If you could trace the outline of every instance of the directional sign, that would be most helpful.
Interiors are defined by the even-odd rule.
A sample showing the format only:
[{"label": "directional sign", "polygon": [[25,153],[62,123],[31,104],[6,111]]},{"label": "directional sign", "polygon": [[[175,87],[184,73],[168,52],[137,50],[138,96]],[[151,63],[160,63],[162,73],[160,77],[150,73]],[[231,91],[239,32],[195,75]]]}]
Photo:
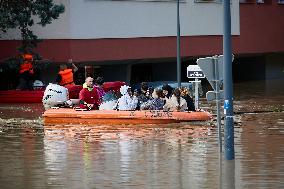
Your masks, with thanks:
[{"label": "directional sign", "polygon": [[190,78],[205,78],[205,76],[202,71],[198,65],[189,65],[187,68],[187,77]]},{"label": "directional sign", "polygon": [[[200,58],[197,60],[197,63],[203,71],[210,84],[214,90],[216,90],[216,86],[215,82],[218,81],[222,81],[223,79],[223,67],[222,62],[224,61],[218,61],[217,55],[216,57],[212,57]],[[217,68],[219,69],[216,69]]]},{"label": "directional sign", "polygon": [[[198,64],[208,80],[214,90],[216,90],[216,87],[215,82],[219,82],[219,86],[221,86],[223,79],[223,55],[219,55],[219,56],[208,57],[204,58],[200,58],[197,60],[197,64]],[[234,56],[232,56],[232,61],[234,58]]]},{"label": "directional sign", "polygon": [[[209,81],[216,80],[223,80],[223,57],[222,55],[220,56],[212,57],[200,58],[197,60],[197,64],[199,65],[206,77]],[[217,64],[218,70],[215,71],[215,63]],[[218,73],[218,74],[216,73],[217,71]]]}]

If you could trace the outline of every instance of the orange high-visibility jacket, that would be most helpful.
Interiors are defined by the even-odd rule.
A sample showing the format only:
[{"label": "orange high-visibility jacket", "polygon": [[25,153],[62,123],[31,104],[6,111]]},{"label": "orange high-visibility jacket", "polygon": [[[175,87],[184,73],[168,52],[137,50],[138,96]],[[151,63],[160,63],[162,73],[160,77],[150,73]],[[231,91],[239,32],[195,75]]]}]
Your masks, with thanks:
[{"label": "orange high-visibility jacket", "polygon": [[20,74],[21,74],[27,71],[29,71],[30,75],[31,74],[35,73],[33,71],[33,67],[31,62],[23,62],[25,63],[21,64],[20,68],[20,72],[19,70]]},{"label": "orange high-visibility jacket", "polygon": [[61,80],[59,84],[62,86],[64,86],[70,84],[74,84],[73,75],[72,69],[66,69],[62,71],[59,71],[59,75],[61,76]]},{"label": "orange high-visibility jacket", "polygon": [[30,54],[24,54],[23,57],[24,60],[31,60],[32,61],[33,60],[33,56]]}]

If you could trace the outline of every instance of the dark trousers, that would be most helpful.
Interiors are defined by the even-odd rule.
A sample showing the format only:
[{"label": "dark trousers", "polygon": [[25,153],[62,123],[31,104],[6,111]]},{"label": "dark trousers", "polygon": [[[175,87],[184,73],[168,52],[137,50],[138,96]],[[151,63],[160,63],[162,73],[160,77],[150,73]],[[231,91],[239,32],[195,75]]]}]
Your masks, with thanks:
[{"label": "dark trousers", "polygon": [[25,71],[27,72],[22,72],[24,73],[20,74],[19,80],[19,83],[17,87],[17,89],[24,90],[33,90],[33,86],[34,78],[33,74],[30,74],[29,71]]}]

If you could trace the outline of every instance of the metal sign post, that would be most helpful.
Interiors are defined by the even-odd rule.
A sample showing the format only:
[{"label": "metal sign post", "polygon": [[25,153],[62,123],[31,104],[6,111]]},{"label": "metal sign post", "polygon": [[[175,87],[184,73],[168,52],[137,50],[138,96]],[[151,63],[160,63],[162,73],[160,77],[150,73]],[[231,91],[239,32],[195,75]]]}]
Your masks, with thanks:
[{"label": "metal sign post", "polygon": [[[232,60],[231,53],[232,55],[231,34],[231,20],[230,1],[223,1],[223,45],[224,63],[223,68],[224,66],[224,97],[225,101],[224,106],[224,110],[226,110],[225,118],[224,141],[225,159],[228,160],[232,160],[235,158],[234,141],[234,131],[233,108],[233,92],[232,69]],[[226,109],[225,107],[226,104]]]},{"label": "metal sign post", "polygon": [[221,127],[221,123],[220,106],[220,90],[221,84],[220,86],[221,81],[218,78],[219,74],[218,63],[218,58],[216,57],[213,58],[214,69],[215,75],[214,73],[215,79],[215,84],[216,100],[217,116],[217,120],[218,134],[219,150],[220,153],[222,153],[222,144]]},{"label": "metal sign post", "polygon": [[201,78],[205,78],[205,76],[202,71],[200,67],[197,65],[189,65],[187,68],[187,77],[193,79],[194,77],[195,81],[190,81],[194,83],[195,83],[195,109],[199,109],[199,88],[198,84],[202,82],[198,79]]},{"label": "metal sign post", "polygon": [[196,77],[194,82],[195,84],[195,108],[196,110],[199,109],[199,86],[198,86],[201,81],[197,78]]},{"label": "metal sign post", "polygon": [[203,58],[198,58],[197,63],[200,67],[204,73],[210,84],[214,90],[214,93],[213,91],[209,91],[206,93],[206,97],[208,101],[216,100],[216,103],[217,125],[218,129],[218,135],[219,151],[221,154],[222,150],[222,146],[221,125],[221,121],[220,106],[221,96],[223,95],[223,91],[219,92],[222,84],[223,78],[223,57],[221,54],[220,56],[216,56]]}]

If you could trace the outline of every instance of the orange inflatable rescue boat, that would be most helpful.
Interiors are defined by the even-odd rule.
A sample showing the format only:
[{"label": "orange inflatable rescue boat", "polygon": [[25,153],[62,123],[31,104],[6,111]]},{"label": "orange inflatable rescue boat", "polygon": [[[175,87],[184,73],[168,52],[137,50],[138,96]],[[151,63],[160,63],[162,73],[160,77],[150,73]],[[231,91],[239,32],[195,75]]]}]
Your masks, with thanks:
[{"label": "orange inflatable rescue boat", "polygon": [[131,124],[162,124],[183,122],[196,121],[206,121],[211,119],[212,117],[210,113],[202,111],[198,112],[167,112],[156,110],[151,111],[147,110],[139,111],[127,111],[105,110],[77,111],[70,108],[60,108],[58,109],[50,109],[44,112],[43,116],[44,124],[47,125],[75,125],[79,124],[86,125],[108,125]]}]

